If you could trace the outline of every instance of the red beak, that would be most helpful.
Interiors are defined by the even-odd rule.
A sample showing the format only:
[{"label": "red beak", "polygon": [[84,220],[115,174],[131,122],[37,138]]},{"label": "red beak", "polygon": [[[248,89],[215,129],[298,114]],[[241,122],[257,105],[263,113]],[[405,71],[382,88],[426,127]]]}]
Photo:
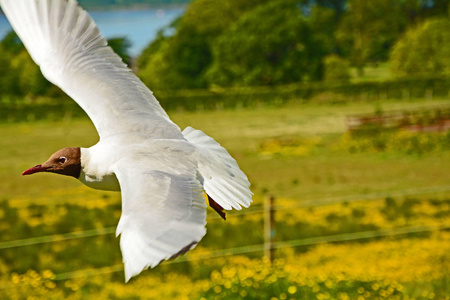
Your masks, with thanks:
[{"label": "red beak", "polygon": [[48,168],[46,167],[42,167],[42,165],[37,165],[37,166],[30,168],[26,170],[21,174],[24,175],[30,175],[35,173],[42,172],[46,171]]}]

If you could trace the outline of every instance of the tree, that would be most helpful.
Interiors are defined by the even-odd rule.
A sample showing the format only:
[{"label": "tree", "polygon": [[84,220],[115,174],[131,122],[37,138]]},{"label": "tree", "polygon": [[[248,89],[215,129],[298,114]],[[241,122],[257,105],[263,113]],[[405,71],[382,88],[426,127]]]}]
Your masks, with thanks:
[{"label": "tree", "polygon": [[14,55],[18,54],[24,50],[24,46],[22,42],[15,32],[15,31],[11,30],[2,40],[0,44],[2,49],[7,52]]},{"label": "tree", "polygon": [[319,5],[323,7],[329,8],[335,12],[336,19],[338,20],[343,12],[345,11],[345,8],[347,4],[347,0],[316,0],[315,2]]},{"label": "tree", "polygon": [[396,44],[393,48],[390,57],[392,69],[399,75],[450,75],[450,19],[441,18],[427,20],[416,27],[410,29]]},{"label": "tree", "polygon": [[417,11],[417,16],[422,20],[426,18],[435,17],[448,17],[450,14],[450,2],[447,0],[415,0],[418,3],[415,3],[418,8]]},{"label": "tree", "polygon": [[339,20],[338,13],[336,10],[325,6],[315,4],[311,7],[310,12],[307,18],[307,22],[308,22],[315,38],[321,43],[324,49],[328,53],[330,53],[338,51],[337,46],[335,35],[336,28]]},{"label": "tree", "polygon": [[362,75],[364,65],[370,61],[377,62],[387,60],[390,47],[404,30],[408,24],[408,17],[405,13],[405,7],[408,3],[397,0],[379,0],[375,1],[357,0],[350,0],[348,4],[350,9],[344,13],[339,27],[337,31],[337,37],[345,56],[349,57],[352,63],[358,70],[360,75]]},{"label": "tree", "polygon": [[125,64],[130,65],[131,61],[131,58],[128,51],[131,46],[131,42],[125,37],[116,37],[118,38],[114,38],[108,39],[108,44],[114,51],[116,53],[120,56]]},{"label": "tree", "polygon": [[21,95],[28,95],[39,96],[46,95],[52,87],[51,83],[45,79],[40,70],[39,66],[36,65],[26,50],[19,52],[19,54],[14,56],[12,63],[14,70],[18,77],[16,85],[17,84]]},{"label": "tree", "polygon": [[43,77],[39,67],[33,61],[19,38],[14,31],[12,31],[6,35],[0,43],[0,53],[1,59],[0,66],[2,77],[0,80],[1,93],[17,96],[31,95],[35,96],[50,95],[55,95],[61,92]]},{"label": "tree", "polygon": [[183,17],[170,26],[176,29],[175,35],[165,36],[164,30],[160,32],[157,39],[146,49],[138,60],[139,75],[144,82],[160,89],[200,88],[205,87],[207,83],[204,77],[206,71],[212,63],[212,54],[211,45],[216,38],[243,14],[269,0],[196,0],[189,5]]},{"label": "tree", "polygon": [[21,94],[19,86],[19,75],[13,63],[15,56],[24,51],[24,47],[21,41],[14,31],[10,31],[2,40],[0,43],[0,95],[17,95]]},{"label": "tree", "polygon": [[11,59],[10,55],[0,48],[0,75],[1,73],[0,80],[0,96],[17,94],[18,89],[16,84],[17,80],[17,77],[10,63]]},{"label": "tree", "polygon": [[88,9],[107,9],[113,7],[128,7],[136,5],[159,6],[163,5],[182,4],[186,4],[192,0],[79,0],[80,5]]},{"label": "tree", "polygon": [[268,3],[253,10],[244,15],[219,37],[213,44],[214,62],[207,74],[208,83],[212,85],[269,85],[319,79],[322,74],[321,61],[323,54],[322,46],[317,40],[296,1],[287,0]]}]

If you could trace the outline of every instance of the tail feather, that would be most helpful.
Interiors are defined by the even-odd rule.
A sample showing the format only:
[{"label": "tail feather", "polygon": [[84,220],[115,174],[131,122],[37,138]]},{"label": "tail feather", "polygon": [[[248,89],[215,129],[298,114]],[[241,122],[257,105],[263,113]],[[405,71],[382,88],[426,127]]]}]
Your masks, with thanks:
[{"label": "tail feather", "polygon": [[193,129],[192,127],[187,127],[183,132],[184,138],[196,146],[199,153],[198,168],[199,172],[203,178],[203,187],[209,197],[213,199],[220,207],[226,210],[236,209],[239,210],[243,207],[248,207],[252,202],[252,193],[250,189],[250,184],[246,175],[240,169],[237,163],[223,147],[213,139],[201,131]]}]

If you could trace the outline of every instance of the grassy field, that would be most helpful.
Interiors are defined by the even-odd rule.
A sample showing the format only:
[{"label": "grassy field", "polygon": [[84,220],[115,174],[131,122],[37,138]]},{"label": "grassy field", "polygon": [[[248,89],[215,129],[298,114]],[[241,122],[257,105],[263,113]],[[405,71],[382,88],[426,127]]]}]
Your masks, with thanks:
[{"label": "grassy field", "polygon": [[[235,157],[251,181],[255,204],[246,215],[231,214],[226,222],[219,220],[211,209],[208,213],[208,234],[198,247],[182,259],[145,272],[125,286],[120,266],[121,258],[117,240],[109,231],[96,236],[56,241],[12,248],[0,242],[0,298],[11,299],[140,299],[449,299],[450,237],[449,228],[450,200],[450,135],[443,133],[428,134],[397,132],[379,136],[388,145],[382,149],[373,146],[374,137],[357,138],[346,132],[345,117],[351,114],[427,107],[450,104],[448,99],[362,102],[335,105],[323,104],[293,105],[279,108],[263,107],[250,109],[203,112],[171,112],[171,118],[182,128],[189,125],[202,130],[216,139]],[[51,153],[63,147],[74,146],[90,147],[98,140],[95,128],[88,120],[75,120],[56,123],[48,122],[0,124],[0,229],[2,242],[76,232],[115,227],[120,216],[120,194],[88,189],[73,179],[47,174],[22,177],[21,172],[25,169],[45,161]],[[274,195],[278,210],[276,214],[275,241],[279,242],[274,265],[269,267],[259,248],[238,248],[263,243],[263,225],[262,202],[267,195]],[[378,237],[362,238],[361,232],[375,232]],[[339,243],[324,243],[316,237],[322,237]],[[284,241],[297,241],[296,247],[280,243]],[[399,235],[399,228],[410,232]],[[220,249],[235,249],[224,253]],[[248,253],[236,255],[239,251]]]}]

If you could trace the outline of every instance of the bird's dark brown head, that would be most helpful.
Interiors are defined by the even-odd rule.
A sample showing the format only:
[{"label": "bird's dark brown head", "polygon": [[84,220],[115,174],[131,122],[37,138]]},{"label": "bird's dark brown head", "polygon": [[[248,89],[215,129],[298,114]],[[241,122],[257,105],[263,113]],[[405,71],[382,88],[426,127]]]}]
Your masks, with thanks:
[{"label": "bird's dark brown head", "polygon": [[54,153],[45,163],[28,169],[21,174],[24,175],[29,175],[40,172],[48,172],[60,174],[74,177],[79,178],[81,170],[81,153],[80,148],[64,148]]}]

